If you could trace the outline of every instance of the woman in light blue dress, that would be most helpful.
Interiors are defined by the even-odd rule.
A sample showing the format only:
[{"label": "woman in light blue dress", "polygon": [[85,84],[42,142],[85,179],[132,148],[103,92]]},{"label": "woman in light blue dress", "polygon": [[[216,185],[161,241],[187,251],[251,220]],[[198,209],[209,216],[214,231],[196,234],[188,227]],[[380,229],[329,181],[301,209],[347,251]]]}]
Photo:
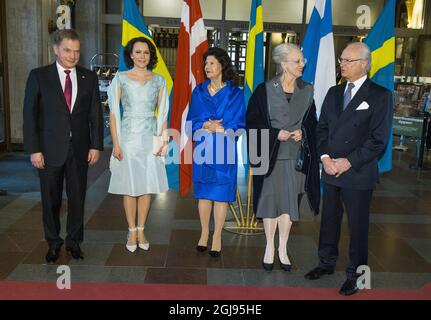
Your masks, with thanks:
[{"label": "woman in light blue dress", "polygon": [[[164,160],[168,148],[167,119],[169,108],[169,99],[166,83],[163,77],[148,70],[154,68],[157,63],[156,49],[146,38],[134,38],[127,45],[124,52],[125,60],[131,70],[117,73],[110,86],[108,92],[110,111],[110,125],[113,144],[113,151],[110,162],[111,178],[108,193],[124,195],[124,206],[129,227],[129,232],[126,247],[127,251],[134,252],[138,247],[144,250],[149,250],[149,243],[146,239],[143,232],[151,201],[151,194],[158,194],[168,191],[168,184]],[[120,111],[120,101],[122,110]]]}]

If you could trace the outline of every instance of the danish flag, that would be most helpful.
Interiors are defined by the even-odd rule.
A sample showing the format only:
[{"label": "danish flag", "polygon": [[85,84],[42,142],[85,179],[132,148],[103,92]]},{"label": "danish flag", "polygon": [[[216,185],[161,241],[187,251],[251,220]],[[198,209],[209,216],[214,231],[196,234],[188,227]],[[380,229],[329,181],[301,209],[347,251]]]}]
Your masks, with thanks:
[{"label": "danish flag", "polygon": [[199,84],[205,80],[203,65],[203,55],[208,48],[207,33],[204,24],[200,7],[199,0],[183,0],[182,12],[180,25],[175,78],[173,90],[173,99],[171,113],[171,128],[176,130],[181,133],[181,141],[176,141],[179,149],[179,155],[180,159],[179,168],[179,189],[180,195],[184,196],[188,194],[192,181],[192,167],[191,158],[192,142],[186,134],[186,120],[189,108],[189,103],[193,89]]}]

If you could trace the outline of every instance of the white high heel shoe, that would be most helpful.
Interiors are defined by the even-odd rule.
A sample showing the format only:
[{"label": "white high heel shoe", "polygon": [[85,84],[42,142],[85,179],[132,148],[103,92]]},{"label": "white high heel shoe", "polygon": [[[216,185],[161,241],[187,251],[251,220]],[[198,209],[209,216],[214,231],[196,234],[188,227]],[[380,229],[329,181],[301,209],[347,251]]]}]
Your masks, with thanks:
[{"label": "white high heel shoe", "polygon": [[127,243],[130,237],[130,233],[133,232],[134,232],[138,229],[136,227],[134,228],[129,228],[129,232],[127,237],[126,248],[128,251],[132,253],[136,251],[137,249],[137,244],[133,245],[128,245]]},{"label": "white high heel shoe", "polygon": [[[147,243],[140,243],[138,244],[139,248],[146,251],[149,250],[149,242],[145,242]],[[138,232],[139,231],[143,231],[144,229],[144,227],[137,227]]]}]

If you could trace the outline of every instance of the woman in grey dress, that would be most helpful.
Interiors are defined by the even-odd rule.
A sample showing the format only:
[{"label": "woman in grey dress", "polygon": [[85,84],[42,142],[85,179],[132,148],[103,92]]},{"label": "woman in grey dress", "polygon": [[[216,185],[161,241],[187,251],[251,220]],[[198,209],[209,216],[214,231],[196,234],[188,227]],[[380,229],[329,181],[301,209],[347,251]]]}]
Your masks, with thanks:
[{"label": "woman in grey dress", "polygon": [[[262,154],[264,142],[269,144],[268,169],[264,175],[253,175],[253,192],[254,207],[257,218],[263,219],[267,243],[263,263],[264,270],[272,271],[275,251],[274,238],[277,227],[279,231],[279,241],[278,254],[282,270],[290,271],[291,265],[287,252],[287,242],[293,221],[298,221],[300,217],[300,207],[308,207],[317,214],[319,206],[320,196],[318,163],[315,145],[315,129],[317,120],[313,97],[313,87],[300,78],[306,62],[299,47],[293,44],[281,44],[274,49],[272,58],[277,66],[277,76],[271,80],[258,86],[250,99],[247,111],[247,128],[249,136],[249,157],[251,166],[256,167],[263,164],[253,163],[253,155]],[[307,156],[304,168],[301,172],[295,170],[296,159],[302,140],[307,150]],[[250,138],[253,130],[259,135],[264,130],[269,130],[269,139],[263,141],[263,134],[257,144],[252,142]]]}]

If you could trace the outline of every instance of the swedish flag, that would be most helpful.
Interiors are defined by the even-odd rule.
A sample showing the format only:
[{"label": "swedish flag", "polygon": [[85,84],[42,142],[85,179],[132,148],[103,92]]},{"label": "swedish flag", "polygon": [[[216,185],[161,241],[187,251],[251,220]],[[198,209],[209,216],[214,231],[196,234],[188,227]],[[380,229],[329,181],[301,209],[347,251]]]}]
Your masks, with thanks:
[{"label": "swedish flag", "polygon": [[139,10],[134,0],[124,0],[124,10],[122,26],[122,44],[120,64],[120,71],[124,71],[128,69],[125,63],[124,56],[124,48],[131,39],[138,37],[143,37],[148,39],[156,48],[157,55],[158,59],[158,64],[152,71],[161,75],[165,78],[168,89],[169,94],[171,94],[173,82],[167,67],[149,32],[147,27]]},{"label": "swedish flag", "polygon": [[[246,63],[244,85],[244,96],[246,107],[253,92],[259,84],[264,81],[264,61],[263,56],[264,48],[263,19],[262,0],[252,0],[250,15],[249,31],[248,36],[248,40],[246,52]],[[244,165],[246,175],[245,176],[246,180],[248,179],[247,148],[246,135],[243,135],[240,141],[242,151],[240,160]]]},{"label": "swedish flag", "polygon": [[[394,91],[394,71],[395,49],[395,0],[389,0],[368,35],[364,41],[369,47],[372,53],[372,62],[369,77],[378,84],[388,89],[393,93]],[[386,172],[392,170],[392,139],[390,138],[386,147],[386,149],[379,161],[379,172]],[[392,130],[390,136],[392,138]]]},{"label": "swedish flag", "polygon": [[[124,10],[122,26],[122,44],[119,70],[122,71],[129,70],[124,59],[124,48],[131,39],[138,37],[142,37],[146,38],[155,46],[158,59],[157,66],[152,71],[164,77],[171,100],[171,97],[173,82],[167,67],[159,51],[150,34],[142,16],[134,0],[124,0]],[[178,170],[176,164],[167,164],[166,167],[168,179],[169,187],[178,191]],[[172,150],[173,141],[170,144],[170,150]]]},{"label": "swedish flag", "polygon": [[245,100],[246,106],[252,93],[258,85],[264,81],[264,69],[263,52],[264,48],[263,29],[263,19],[262,0],[252,0],[250,19],[248,40],[246,54],[245,83],[244,88]]}]

